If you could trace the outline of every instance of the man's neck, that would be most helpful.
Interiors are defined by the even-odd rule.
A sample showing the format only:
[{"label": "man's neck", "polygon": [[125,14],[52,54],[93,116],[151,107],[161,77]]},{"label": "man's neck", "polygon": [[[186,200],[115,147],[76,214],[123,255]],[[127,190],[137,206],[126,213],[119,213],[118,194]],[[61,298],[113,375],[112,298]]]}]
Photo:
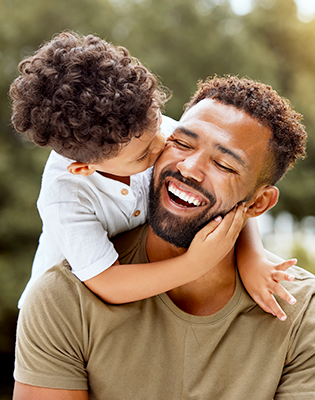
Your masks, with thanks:
[{"label": "man's neck", "polygon": [[[207,274],[196,280],[180,287],[173,289],[167,293],[170,298],[179,308],[188,313],[195,315],[211,315],[217,312],[225,306],[231,298],[234,292],[236,281],[234,248],[222,261],[211,269]],[[146,248],[149,261],[154,262],[160,261],[178,256],[187,250],[178,248],[155,235],[150,226],[148,234]]]}]

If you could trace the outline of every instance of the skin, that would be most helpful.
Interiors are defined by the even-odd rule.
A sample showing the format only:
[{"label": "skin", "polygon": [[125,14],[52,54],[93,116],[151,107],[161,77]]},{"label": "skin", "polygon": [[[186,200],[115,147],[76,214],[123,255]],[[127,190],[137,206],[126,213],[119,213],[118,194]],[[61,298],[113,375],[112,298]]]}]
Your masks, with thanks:
[{"label": "skin", "polygon": [[79,390],[72,390],[50,389],[27,385],[19,382],[15,382],[13,397],[13,400],[31,400],[29,399],[36,400],[88,400],[88,392]]},{"label": "skin", "polygon": [[[178,171],[185,178],[189,178],[198,183],[204,189],[215,196],[217,201],[211,212],[231,209],[240,201],[248,196],[253,191],[264,160],[264,156],[271,133],[269,128],[261,126],[257,121],[233,107],[206,99],[199,103],[185,114],[181,120],[178,128],[169,139],[165,150],[155,171],[155,176],[166,169]],[[181,216],[185,213],[192,216],[201,212],[203,207],[207,207],[208,199],[197,191],[174,179],[170,178],[175,184],[185,191],[194,193],[200,196],[207,204],[201,207],[190,209],[183,209],[170,202],[165,189],[162,194],[162,202],[173,214]],[[170,164],[169,159],[175,160]]]}]

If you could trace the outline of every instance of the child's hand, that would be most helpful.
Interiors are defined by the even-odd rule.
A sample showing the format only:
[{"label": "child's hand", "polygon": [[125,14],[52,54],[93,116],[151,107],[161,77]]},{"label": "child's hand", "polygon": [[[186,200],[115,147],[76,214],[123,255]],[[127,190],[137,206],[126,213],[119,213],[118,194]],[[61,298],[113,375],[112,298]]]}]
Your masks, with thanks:
[{"label": "child's hand", "polygon": [[288,268],[296,264],[298,260],[292,259],[279,264],[275,264],[264,258],[260,262],[256,261],[256,265],[252,265],[250,269],[247,269],[246,273],[242,276],[242,280],[248,292],[253,299],[265,312],[270,313],[277,317],[282,321],[286,320],[286,315],[276,300],[273,294],[276,294],[291,305],[296,303],[296,299],[279,283],[281,280],[292,281],[296,278],[292,275],[284,272]]},{"label": "child's hand", "polygon": [[195,265],[194,270],[201,276],[207,272],[221,261],[233,248],[243,226],[245,218],[244,205],[242,204],[236,207],[226,215],[223,219],[220,217],[212,221],[197,233],[188,250],[186,255],[190,257],[190,261]]}]

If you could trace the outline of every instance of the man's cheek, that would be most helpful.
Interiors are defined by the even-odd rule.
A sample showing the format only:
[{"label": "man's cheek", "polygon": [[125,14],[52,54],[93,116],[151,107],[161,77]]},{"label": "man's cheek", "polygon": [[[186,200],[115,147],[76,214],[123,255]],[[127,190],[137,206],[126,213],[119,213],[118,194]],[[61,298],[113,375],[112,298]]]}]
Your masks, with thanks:
[{"label": "man's cheek", "polygon": [[168,143],[167,143],[163,152],[160,157],[161,158],[164,160],[167,160],[169,163],[176,162],[177,157],[178,159],[182,158],[182,152],[179,148],[175,146],[174,142],[170,142]]}]

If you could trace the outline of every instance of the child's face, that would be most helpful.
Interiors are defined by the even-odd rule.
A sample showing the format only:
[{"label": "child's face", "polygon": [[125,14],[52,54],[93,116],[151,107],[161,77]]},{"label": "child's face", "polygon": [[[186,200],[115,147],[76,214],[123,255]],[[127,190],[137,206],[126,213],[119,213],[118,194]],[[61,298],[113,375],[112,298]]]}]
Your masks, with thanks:
[{"label": "child's face", "polygon": [[99,171],[118,176],[129,176],[143,171],[152,166],[164,149],[165,143],[165,139],[164,135],[160,130],[162,119],[161,113],[151,129],[146,130],[140,138],[133,137],[131,141],[114,157],[106,160],[98,164],[93,164],[93,169]]}]

